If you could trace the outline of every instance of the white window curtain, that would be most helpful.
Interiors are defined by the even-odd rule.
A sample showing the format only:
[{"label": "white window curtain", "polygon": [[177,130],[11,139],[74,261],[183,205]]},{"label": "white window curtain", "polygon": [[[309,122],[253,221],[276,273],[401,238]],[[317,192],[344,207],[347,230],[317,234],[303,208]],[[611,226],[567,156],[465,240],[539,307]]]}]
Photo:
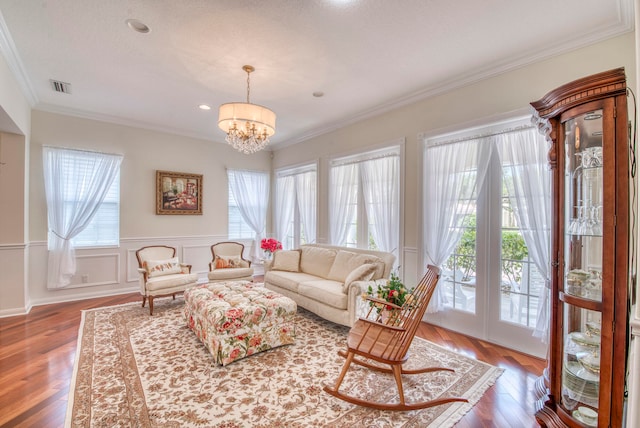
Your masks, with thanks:
[{"label": "white window curtain", "polygon": [[528,249],[529,255],[545,281],[545,286],[540,289],[538,312],[533,336],[541,338],[544,343],[548,343],[549,322],[550,318],[549,309],[550,265],[551,191],[551,172],[548,164],[547,155],[549,146],[544,137],[538,134],[537,129],[530,128],[498,135],[495,139],[503,169],[509,169],[512,180],[504,180],[504,184],[508,186],[511,204],[522,234]]},{"label": "white window curtain", "polygon": [[[452,253],[463,233],[463,224],[466,214],[470,212],[471,207],[484,180],[492,150],[493,143],[487,139],[479,140],[475,139],[461,142],[438,145],[426,148],[424,152],[424,168],[425,172],[423,205],[424,243],[427,262],[437,266],[442,266]],[[427,311],[433,313],[444,309],[444,300],[442,286],[437,286]]]},{"label": "white window curtain", "polygon": [[229,186],[237,203],[241,215],[245,222],[251,227],[255,234],[255,238],[250,250],[249,256],[254,261],[260,260],[260,243],[265,231],[267,210],[269,198],[269,174],[265,172],[234,170],[227,170],[228,175]]},{"label": "white window curtain", "polygon": [[332,166],[330,173],[330,237],[332,245],[343,245],[346,243],[349,226],[353,221],[356,213],[357,191],[358,165],[353,163],[339,166]]},{"label": "white window curtain", "polygon": [[317,215],[317,174],[315,170],[302,173],[295,176],[296,184],[296,194],[301,221],[304,231],[305,243],[316,243]]},{"label": "white window curtain", "polygon": [[102,203],[119,171],[123,157],[119,155],[49,147],[43,147],[43,167],[48,218],[49,236],[48,276],[47,280],[48,288],[61,288],[69,285],[71,277],[76,273],[75,251],[71,239],[87,227]]},{"label": "white window curtain", "polygon": [[393,252],[398,258],[399,232],[399,197],[400,189],[399,156],[388,156],[360,163],[364,198],[369,222],[374,225],[371,232],[378,247],[381,251]]},{"label": "white window curtain", "polygon": [[276,181],[275,222],[275,237],[286,246],[287,241],[287,234],[294,215],[295,191],[295,176],[285,176],[283,177],[278,177]]}]

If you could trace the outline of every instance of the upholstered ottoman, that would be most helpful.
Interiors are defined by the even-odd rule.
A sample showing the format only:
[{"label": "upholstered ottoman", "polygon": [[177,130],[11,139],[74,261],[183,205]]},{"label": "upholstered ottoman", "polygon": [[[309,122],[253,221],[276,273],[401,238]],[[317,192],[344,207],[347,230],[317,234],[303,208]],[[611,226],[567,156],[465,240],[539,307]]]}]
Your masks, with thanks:
[{"label": "upholstered ottoman", "polygon": [[207,284],[189,289],[184,292],[185,303],[183,314],[188,326],[213,355],[215,363],[225,365],[247,356],[279,346],[293,343],[295,338],[295,327],[294,318],[297,311],[297,305],[293,300],[265,288],[259,284],[243,281]]}]

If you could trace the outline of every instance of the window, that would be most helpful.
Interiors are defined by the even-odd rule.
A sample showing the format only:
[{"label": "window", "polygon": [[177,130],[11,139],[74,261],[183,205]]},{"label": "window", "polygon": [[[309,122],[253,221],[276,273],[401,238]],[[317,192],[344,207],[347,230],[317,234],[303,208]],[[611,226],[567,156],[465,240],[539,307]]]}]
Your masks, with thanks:
[{"label": "window", "polygon": [[[265,232],[267,208],[269,199],[269,173],[260,171],[232,170],[227,170],[229,193],[228,218],[228,236],[232,239],[257,239],[252,251],[257,251],[260,237]],[[251,258],[257,255],[252,253]]]},{"label": "window", "polygon": [[275,218],[276,236],[282,243],[285,249],[296,248],[303,244],[316,242],[317,202],[317,166],[313,164],[299,167],[280,170],[276,172],[276,187]]},{"label": "window", "polygon": [[234,197],[233,192],[230,187],[229,191],[228,208],[228,235],[230,239],[253,239],[255,233],[242,217],[240,210]]},{"label": "window", "polygon": [[72,240],[74,246],[79,248],[84,247],[119,245],[119,217],[120,195],[120,175],[119,170],[114,180],[108,191],[106,196],[95,215],[87,227],[75,237]]},{"label": "window", "polygon": [[331,242],[335,245],[363,248],[393,252],[398,254],[400,231],[400,159],[401,146],[392,146],[388,148],[332,160],[330,170],[330,224]]},{"label": "window", "polygon": [[[65,217],[69,219],[79,218],[82,214],[77,213],[83,209],[84,204],[92,197],[96,181],[104,179],[103,176],[97,177],[101,171],[96,171],[96,165],[106,158],[116,156],[118,162],[112,173],[114,177],[111,185],[106,192],[104,199],[86,226],[81,231],[71,238],[72,245],[77,248],[119,245],[120,165],[121,156],[84,151],[53,148],[47,148],[59,155],[58,163],[57,188],[64,205],[63,210]],[[50,233],[56,228],[49,222]],[[48,183],[50,187],[54,183]],[[54,207],[48,207],[49,211]],[[49,245],[52,239],[48,239]]]}]

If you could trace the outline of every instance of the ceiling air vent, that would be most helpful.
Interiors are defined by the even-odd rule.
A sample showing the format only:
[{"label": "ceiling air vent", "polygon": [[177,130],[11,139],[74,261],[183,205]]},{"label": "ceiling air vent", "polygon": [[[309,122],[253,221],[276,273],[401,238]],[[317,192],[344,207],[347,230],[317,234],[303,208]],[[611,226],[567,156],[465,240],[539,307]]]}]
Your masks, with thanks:
[{"label": "ceiling air vent", "polygon": [[54,91],[62,93],[70,94],[71,92],[71,84],[69,83],[64,82],[51,79],[50,81],[54,90]]}]

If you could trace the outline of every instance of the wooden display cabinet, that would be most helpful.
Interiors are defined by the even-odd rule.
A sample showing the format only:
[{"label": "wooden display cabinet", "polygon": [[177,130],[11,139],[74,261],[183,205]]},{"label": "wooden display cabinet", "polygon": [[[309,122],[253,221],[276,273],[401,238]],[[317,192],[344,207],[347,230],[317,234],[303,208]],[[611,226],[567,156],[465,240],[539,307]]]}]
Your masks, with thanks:
[{"label": "wooden display cabinet", "polygon": [[624,69],[620,68],[580,79],[557,88],[538,101],[531,103],[537,113],[540,129],[545,131],[551,144],[549,158],[553,176],[552,197],[552,251],[550,343],[542,397],[538,403],[536,418],[542,427],[622,426],[625,395],[629,308],[629,201],[630,187],[626,81]]}]

